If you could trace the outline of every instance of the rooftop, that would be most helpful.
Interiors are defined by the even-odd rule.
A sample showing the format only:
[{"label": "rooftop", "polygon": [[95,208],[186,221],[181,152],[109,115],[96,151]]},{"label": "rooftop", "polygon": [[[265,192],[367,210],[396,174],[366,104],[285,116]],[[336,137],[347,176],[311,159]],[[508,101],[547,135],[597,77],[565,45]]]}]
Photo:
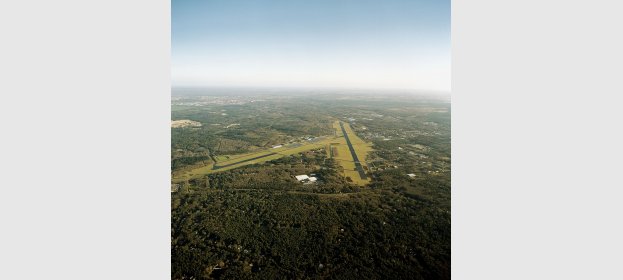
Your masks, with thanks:
[{"label": "rooftop", "polygon": [[302,181],[310,178],[309,177],[308,175],[298,175],[296,176],[295,176],[298,181]]}]

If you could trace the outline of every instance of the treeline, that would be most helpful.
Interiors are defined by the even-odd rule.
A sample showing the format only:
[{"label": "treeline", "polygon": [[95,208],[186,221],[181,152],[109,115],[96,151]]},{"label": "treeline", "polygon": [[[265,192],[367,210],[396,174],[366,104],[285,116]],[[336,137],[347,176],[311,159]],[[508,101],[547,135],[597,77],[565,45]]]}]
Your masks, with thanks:
[{"label": "treeline", "polygon": [[[219,190],[230,189],[258,189],[278,191],[296,191],[327,194],[348,193],[357,192],[362,189],[355,185],[348,183],[344,177],[336,171],[338,164],[332,159],[326,158],[324,150],[322,149],[316,151],[312,151],[299,155],[288,156],[260,164],[254,164],[222,172],[213,173],[202,178],[190,180],[187,186],[194,189],[215,189]],[[295,175],[303,175],[301,174],[309,175],[313,174],[319,180],[315,183],[307,184],[302,184],[295,179]]]},{"label": "treeline", "polygon": [[192,157],[185,157],[173,159],[171,162],[171,166],[172,170],[174,170],[187,166],[195,164],[200,162],[204,162],[210,161],[210,157],[208,156],[196,156]]}]

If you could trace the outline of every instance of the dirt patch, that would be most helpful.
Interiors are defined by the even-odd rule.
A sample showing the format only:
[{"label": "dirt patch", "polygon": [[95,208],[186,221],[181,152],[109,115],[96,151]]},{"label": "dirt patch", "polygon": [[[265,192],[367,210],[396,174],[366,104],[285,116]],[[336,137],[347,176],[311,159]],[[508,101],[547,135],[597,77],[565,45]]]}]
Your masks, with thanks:
[{"label": "dirt patch", "polygon": [[203,125],[199,122],[190,120],[176,120],[171,122],[171,127],[173,128],[192,127],[200,127]]}]

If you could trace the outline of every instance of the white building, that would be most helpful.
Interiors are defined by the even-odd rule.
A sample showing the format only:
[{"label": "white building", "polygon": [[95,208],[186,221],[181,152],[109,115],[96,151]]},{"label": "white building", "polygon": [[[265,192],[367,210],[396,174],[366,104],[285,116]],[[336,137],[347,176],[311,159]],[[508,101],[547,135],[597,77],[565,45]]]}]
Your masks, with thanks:
[{"label": "white building", "polygon": [[298,175],[296,176],[295,176],[298,181],[308,180],[309,178],[309,176],[307,175]]},{"label": "white building", "polygon": [[298,175],[296,176],[295,176],[298,181],[303,183],[305,184],[309,183],[313,183],[317,181],[317,177],[310,176],[306,175]]},{"label": "white building", "polygon": [[407,174],[410,178],[414,178],[417,176],[414,174]]},{"label": "white building", "polygon": [[273,149],[282,147],[282,145],[276,145],[272,147]]}]

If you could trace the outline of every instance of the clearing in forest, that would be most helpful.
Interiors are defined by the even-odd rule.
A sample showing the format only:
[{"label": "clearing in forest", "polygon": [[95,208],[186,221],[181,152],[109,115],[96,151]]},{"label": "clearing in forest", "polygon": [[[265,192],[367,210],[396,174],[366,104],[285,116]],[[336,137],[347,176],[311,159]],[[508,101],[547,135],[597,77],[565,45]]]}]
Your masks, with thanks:
[{"label": "clearing in forest", "polygon": [[316,149],[326,149],[327,155],[335,159],[342,168],[341,173],[350,181],[358,185],[364,185],[370,182],[370,178],[367,174],[368,167],[365,161],[367,154],[372,150],[371,145],[365,142],[356,135],[348,123],[342,123],[336,120],[333,124],[336,133],[332,136],[324,136],[315,138],[311,140],[288,144],[278,148],[271,148],[249,153],[233,155],[221,155],[215,157],[216,161],[207,165],[180,171],[173,174],[173,182],[176,183],[199,178],[212,173],[229,170],[247,165],[260,163],[303,152]]},{"label": "clearing in forest", "polygon": [[342,172],[345,177],[354,183],[360,185],[364,185],[370,182],[370,177],[367,175],[368,167],[365,161],[367,155],[372,149],[371,144],[367,143],[357,136],[352,130],[351,126],[347,123],[343,123],[339,121],[335,121],[332,126],[336,131],[336,138],[331,146],[336,152],[333,153],[333,157],[343,168]]}]

